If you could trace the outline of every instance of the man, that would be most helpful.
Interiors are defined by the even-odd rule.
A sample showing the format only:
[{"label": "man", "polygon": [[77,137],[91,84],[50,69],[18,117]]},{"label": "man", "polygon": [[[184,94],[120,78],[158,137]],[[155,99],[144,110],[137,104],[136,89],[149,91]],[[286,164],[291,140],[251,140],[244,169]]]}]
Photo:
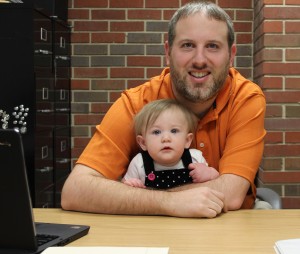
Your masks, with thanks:
[{"label": "man", "polygon": [[[175,13],[169,24],[168,40],[165,44],[166,59],[168,66],[161,74],[142,85],[124,92],[107,113],[101,124],[97,126],[96,132],[81,156],[65,184],[62,194],[62,205],[64,209],[98,213],[125,214],[164,215],[182,217],[215,217],[223,211],[254,207],[255,191],[254,179],[263,153],[265,99],[259,87],[243,77],[232,66],[236,51],[232,21],[223,9],[212,3],[199,2],[186,4]],[[127,186],[119,181],[126,171],[130,160],[138,153],[138,146],[135,140],[133,125],[133,118],[147,102],[163,98],[173,98],[186,106],[199,117],[198,127],[192,147],[201,150],[209,165],[219,170],[220,176],[213,180],[202,183],[195,183],[175,188],[168,191],[158,191]]]}]

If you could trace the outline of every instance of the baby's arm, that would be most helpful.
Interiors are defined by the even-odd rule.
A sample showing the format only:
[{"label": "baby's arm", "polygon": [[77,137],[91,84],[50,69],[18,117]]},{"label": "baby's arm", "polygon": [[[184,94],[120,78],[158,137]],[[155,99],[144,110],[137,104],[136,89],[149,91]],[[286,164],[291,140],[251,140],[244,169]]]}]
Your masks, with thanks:
[{"label": "baby's arm", "polygon": [[146,187],[140,179],[135,178],[131,178],[126,180],[124,177],[122,180],[122,182],[125,184],[133,187],[146,188]]},{"label": "baby's arm", "polygon": [[190,165],[189,163],[190,175],[192,178],[194,183],[199,183],[204,182],[215,179],[216,178],[219,176],[219,173],[215,168],[207,166],[205,163],[191,163]]},{"label": "baby's arm", "polygon": [[144,171],[142,155],[139,153],[132,159],[129,165],[126,173],[121,181],[123,183],[129,186],[142,188],[146,188],[144,184],[143,178],[144,180],[145,178],[145,171]]}]

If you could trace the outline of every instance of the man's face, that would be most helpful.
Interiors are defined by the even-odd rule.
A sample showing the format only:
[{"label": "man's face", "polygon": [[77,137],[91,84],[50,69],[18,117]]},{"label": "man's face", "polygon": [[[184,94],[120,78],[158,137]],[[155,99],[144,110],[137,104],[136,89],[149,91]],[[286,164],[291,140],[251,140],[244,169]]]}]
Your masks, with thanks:
[{"label": "man's face", "polygon": [[213,98],[222,87],[228,74],[228,70],[232,65],[236,50],[235,44],[229,49],[227,38],[227,28],[226,23],[212,19],[207,18],[204,14],[198,13],[183,19],[179,20],[176,26],[176,35],[171,49],[167,41],[165,45],[167,63],[170,67],[173,90],[177,99],[181,98],[193,102],[204,102],[211,98]]}]

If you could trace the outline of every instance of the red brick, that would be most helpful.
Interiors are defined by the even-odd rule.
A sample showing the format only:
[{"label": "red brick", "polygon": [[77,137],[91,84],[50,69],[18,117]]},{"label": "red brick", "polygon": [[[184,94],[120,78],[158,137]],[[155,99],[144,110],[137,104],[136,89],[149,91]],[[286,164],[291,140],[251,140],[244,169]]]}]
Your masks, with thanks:
[{"label": "red brick", "polygon": [[144,76],[144,68],[118,68],[112,67],[111,70],[111,78],[120,78],[118,77],[125,78],[143,78]]},{"label": "red brick", "polygon": [[71,82],[72,91],[73,90],[88,90],[89,88],[89,82],[90,84],[89,80],[74,80],[74,78]]},{"label": "red brick", "polygon": [[103,68],[94,68],[88,67],[90,68],[74,68],[74,77],[77,78],[103,78],[107,77],[107,69]]},{"label": "red brick", "polygon": [[300,78],[286,78],[286,89],[295,89],[299,90],[300,88]]},{"label": "red brick", "polygon": [[112,104],[111,102],[109,103],[92,103],[91,106],[91,113],[106,113],[111,106]]},{"label": "red brick", "polygon": [[265,125],[266,129],[270,131],[270,130],[293,131],[294,131],[298,129],[300,125],[300,119],[295,118],[280,119],[282,118],[275,119],[277,118],[267,118],[269,119],[265,119]]},{"label": "red brick", "polygon": [[120,97],[121,93],[122,92],[110,92],[109,97],[110,101],[113,102],[114,102]]},{"label": "red brick", "polygon": [[149,79],[153,77],[158,75],[158,74],[162,72],[163,68],[147,68],[146,72],[147,74],[146,78],[147,77]]},{"label": "red brick", "polygon": [[263,171],[278,171],[282,170],[283,162],[284,161],[280,158],[262,158],[261,165],[261,169],[262,167]]},{"label": "red brick", "polygon": [[84,32],[91,31],[108,31],[108,22],[104,21],[75,21],[74,24],[74,31],[86,31]]},{"label": "red brick", "polygon": [[285,4],[288,5],[299,5],[299,0],[285,0]]},{"label": "red brick", "polygon": [[296,6],[292,7],[268,7],[268,6],[264,8],[264,18],[267,19],[280,19],[284,20],[295,19],[299,19],[300,17],[300,7]]},{"label": "red brick", "polygon": [[299,101],[300,95],[300,91],[265,91],[264,93],[266,97],[267,102],[272,103],[289,103],[294,102],[298,103]]},{"label": "red brick", "polygon": [[170,10],[166,9],[168,10],[163,10],[163,19],[169,21],[173,15],[175,13],[176,9]]},{"label": "red brick", "polygon": [[108,7],[113,8],[140,8],[144,7],[143,4],[143,0],[132,0],[128,1],[120,0],[109,0],[110,6]]},{"label": "red brick", "polygon": [[290,157],[286,158],[285,159],[285,168],[287,171],[290,170],[298,170],[300,173],[300,157],[288,158]]},{"label": "red brick", "polygon": [[96,125],[100,122],[102,117],[97,114],[95,115],[75,115],[74,118],[74,124],[79,125]]},{"label": "red brick", "polygon": [[285,29],[286,33],[299,33],[300,31],[300,21],[286,21],[285,24]]},{"label": "red brick", "polygon": [[280,105],[273,105],[267,104],[266,109],[266,113],[265,117],[267,118],[282,117],[282,113],[283,109],[281,108],[284,106]]},{"label": "red brick", "polygon": [[68,12],[68,18],[69,20],[76,19],[76,20],[81,19],[89,19],[89,10],[87,9],[69,9]]},{"label": "red brick", "polygon": [[271,157],[278,157],[293,156],[300,156],[300,145],[276,145],[272,145],[266,144],[264,150],[264,156]]},{"label": "red brick", "polygon": [[270,5],[282,5],[284,0],[264,0],[259,2],[263,3],[261,4]]},{"label": "red brick", "polygon": [[218,0],[218,4],[223,8],[252,8],[252,1],[250,0],[242,0],[244,1],[238,0]]},{"label": "red brick", "polygon": [[125,43],[125,37],[126,39],[125,33],[113,33],[111,32],[105,33],[101,32],[103,33],[92,33],[91,36],[91,42],[94,43]]},{"label": "red brick", "polygon": [[252,33],[247,34],[243,33],[239,33],[241,34],[237,34],[236,37],[236,43],[241,44],[251,44],[252,42]]},{"label": "red brick", "polygon": [[130,66],[157,66],[161,65],[161,57],[152,56],[154,57],[148,56],[128,56],[127,59],[127,65]]},{"label": "red brick", "polygon": [[241,21],[243,22],[234,22],[234,27],[236,32],[252,32],[252,22],[245,22]]},{"label": "red brick", "polygon": [[88,143],[90,139],[91,138],[83,137],[76,137],[73,139],[74,147],[85,147]]},{"label": "red brick", "polygon": [[299,35],[293,34],[282,35],[272,34],[268,34],[264,36],[264,46],[275,47],[298,47],[299,45]]},{"label": "red brick", "polygon": [[108,1],[110,0],[73,0],[74,2],[74,8],[99,8],[108,7]]},{"label": "red brick", "polygon": [[136,19],[153,20],[158,20],[162,19],[162,14],[161,10],[150,10],[144,9],[146,10],[128,10],[128,19]]},{"label": "red brick", "polygon": [[282,89],[283,83],[283,77],[270,77],[264,76],[261,81],[260,84],[261,88],[265,89],[269,88],[276,89]]},{"label": "red brick", "polygon": [[104,10],[92,10],[92,20],[124,20],[125,18],[125,10],[114,10],[106,9]]},{"label": "red brick", "polygon": [[80,156],[84,149],[84,147],[75,147],[73,148],[72,149],[72,155],[71,153],[72,158],[76,158],[74,160],[75,163],[77,157],[78,158]]},{"label": "red brick", "polygon": [[110,27],[111,31],[144,31],[144,23],[142,22],[135,22],[132,21],[128,22],[111,22]]},{"label": "red brick", "polygon": [[265,137],[265,144],[271,144],[282,143],[283,141],[283,133],[281,132],[269,132],[271,131],[267,132],[267,133]]},{"label": "red brick", "polygon": [[300,181],[300,172],[277,172],[279,171],[273,172],[264,172],[260,171],[259,174],[259,178],[265,183],[299,183]]},{"label": "red brick", "polygon": [[[285,134],[286,142],[289,143],[300,143],[300,132],[286,132]],[[300,164],[299,165],[300,167]]]},{"label": "red brick", "polygon": [[300,197],[283,197],[282,200],[282,208],[285,209],[299,209],[300,207]]},{"label": "red brick", "polygon": [[147,79],[137,80],[128,80],[127,88],[130,89],[128,88],[132,88],[140,85],[143,84],[148,81],[148,77]]},{"label": "red brick", "polygon": [[300,63],[269,63],[267,62],[262,64],[263,69],[263,73],[267,75],[273,74],[276,75],[280,74],[285,75],[298,75],[299,73],[300,67]]},{"label": "red brick", "polygon": [[179,0],[170,0],[166,1],[158,0],[149,0],[145,1],[145,7],[148,8],[178,8],[179,6]]},{"label": "red brick", "polygon": [[124,90],[125,88],[125,82],[123,79],[119,80],[113,79],[100,79],[96,80],[93,80],[92,83],[92,90]]},{"label": "red brick", "polygon": [[299,61],[300,59],[300,49],[286,49],[286,61]]},{"label": "red brick", "polygon": [[71,35],[71,42],[74,43],[88,43],[90,42],[89,35],[88,33],[77,33],[73,32]]},{"label": "red brick", "polygon": [[283,21],[264,21],[263,24],[263,32],[266,33],[282,33],[283,31]]},{"label": "red brick", "polygon": [[253,12],[250,8],[249,10],[237,10],[236,13],[236,20],[238,20],[247,21],[247,20],[252,22],[253,20]]}]

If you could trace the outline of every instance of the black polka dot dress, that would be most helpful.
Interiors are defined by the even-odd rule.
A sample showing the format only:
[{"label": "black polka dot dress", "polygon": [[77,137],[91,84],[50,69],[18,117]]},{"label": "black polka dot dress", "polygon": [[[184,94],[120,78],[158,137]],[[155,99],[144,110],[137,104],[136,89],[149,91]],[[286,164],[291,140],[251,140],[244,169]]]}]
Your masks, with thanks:
[{"label": "black polka dot dress", "polygon": [[155,171],[154,166],[153,160],[147,151],[141,151],[144,164],[145,172],[146,175],[145,180],[145,186],[156,189],[165,189],[177,187],[192,182],[192,179],[189,174],[190,170],[188,169],[188,165],[192,162],[192,158],[189,149],[185,149],[182,156],[182,161],[184,165],[184,168],[178,169],[171,169],[159,171]]}]

